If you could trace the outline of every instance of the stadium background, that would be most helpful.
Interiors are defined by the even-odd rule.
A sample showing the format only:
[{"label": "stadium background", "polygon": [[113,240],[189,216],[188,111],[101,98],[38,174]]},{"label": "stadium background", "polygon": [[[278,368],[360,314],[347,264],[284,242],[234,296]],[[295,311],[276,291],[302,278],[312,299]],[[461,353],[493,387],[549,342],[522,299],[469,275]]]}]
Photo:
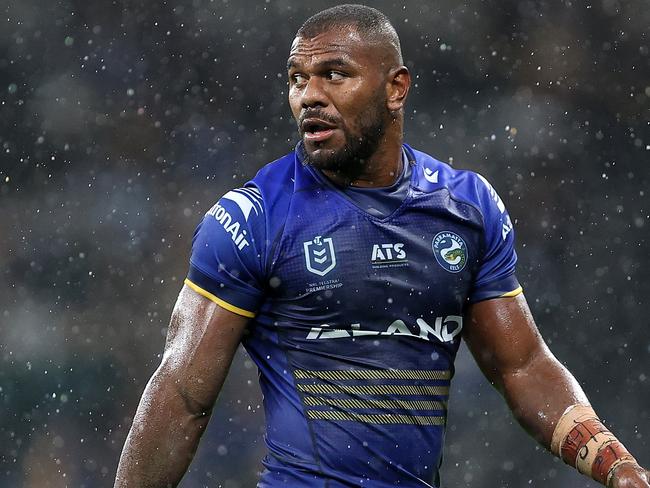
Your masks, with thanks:
[{"label": "stadium background", "polygon": [[[205,211],[228,189],[243,184],[261,165],[291,150],[297,135],[287,106],[284,64],[293,34],[303,19],[333,2],[182,0],[172,2],[1,0],[0,29],[0,487],[110,487],[124,438],[144,385],[159,362],[170,311],[185,275],[192,231]],[[645,0],[438,2],[373,2],[394,20],[414,82],[406,114],[407,141],[445,161],[486,174],[503,197],[516,224],[520,261],[518,273],[543,334],[560,360],[576,374],[603,418],[646,465],[650,464],[650,360],[649,307],[650,59],[650,8]],[[444,487],[592,487],[596,485],[554,460],[525,435],[465,352],[460,355],[452,399],[443,475]],[[245,355],[239,354],[184,486],[253,487],[263,450],[261,409],[255,369]]]}]

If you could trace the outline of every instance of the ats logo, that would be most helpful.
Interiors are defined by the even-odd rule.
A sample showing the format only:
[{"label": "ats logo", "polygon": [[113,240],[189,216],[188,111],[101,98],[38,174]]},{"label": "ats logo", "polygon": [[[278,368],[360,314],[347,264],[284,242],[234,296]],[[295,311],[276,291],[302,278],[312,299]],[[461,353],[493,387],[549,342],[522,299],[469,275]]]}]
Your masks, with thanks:
[{"label": "ats logo", "polygon": [[408,266],[408,261],[406,252],[404,249],[405,243],[384,243],[382,244],[374,244],[372,249],[371,262],[373,268],[384,267],[391,267]]}]

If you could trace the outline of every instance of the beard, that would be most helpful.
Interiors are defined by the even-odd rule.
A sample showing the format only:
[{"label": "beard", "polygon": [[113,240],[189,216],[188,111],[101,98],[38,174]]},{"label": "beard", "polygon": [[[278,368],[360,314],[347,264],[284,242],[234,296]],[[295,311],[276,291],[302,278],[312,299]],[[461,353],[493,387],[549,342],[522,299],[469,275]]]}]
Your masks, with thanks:
[{"label": "beard", "polygon": [[[347,180],[352,181],[362,174],[370,157],[375,154],[384,135],[388,124],[387,117],[390,113],[387,109],[385,100],[377,96],[377,102],[358,115],[354,121],[356,130],[354,134],[340,119],[335,120],[318,109],[307,111],[308,116],[317,117],[336,124],[342,131],[345,137],[345,143],[340,149],[321,150],[316,153],[307,151],[304,144],[299,145],[303,164],[311,166],[320,170],[332,171],[344,176]],[[302,129],[300,135],[303,136]]]}]

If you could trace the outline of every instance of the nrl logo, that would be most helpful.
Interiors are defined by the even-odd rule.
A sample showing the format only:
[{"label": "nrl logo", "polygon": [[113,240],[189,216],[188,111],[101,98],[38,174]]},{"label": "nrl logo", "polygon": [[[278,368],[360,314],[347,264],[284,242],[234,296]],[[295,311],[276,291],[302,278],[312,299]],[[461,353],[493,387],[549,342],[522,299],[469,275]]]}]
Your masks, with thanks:
[{"label": "nrl logo", "polygon": [[336,267],[336,257],[332,238],[322,238],[322,236],[317,236],[311,241],[307,241],[303,243],[307,270],[319,276],[324,276]]}]

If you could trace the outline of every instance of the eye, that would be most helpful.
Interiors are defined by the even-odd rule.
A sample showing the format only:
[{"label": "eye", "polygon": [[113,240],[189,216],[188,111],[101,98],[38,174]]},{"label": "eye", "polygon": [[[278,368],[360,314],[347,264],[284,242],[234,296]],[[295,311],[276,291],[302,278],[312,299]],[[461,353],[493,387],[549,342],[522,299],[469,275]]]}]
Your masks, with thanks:
[{"label": "eye", "polygon": [[299,73],[295,73],[290,76],[291,83],[295,86],[300,86],[304,85],[307,80],[306,77]]},{"label": "eye", "polygon": [[326,79],[333,81],[340,81],[347,77],[346,76],[345,74],[338,71],[328,71],[326,75]]}]

